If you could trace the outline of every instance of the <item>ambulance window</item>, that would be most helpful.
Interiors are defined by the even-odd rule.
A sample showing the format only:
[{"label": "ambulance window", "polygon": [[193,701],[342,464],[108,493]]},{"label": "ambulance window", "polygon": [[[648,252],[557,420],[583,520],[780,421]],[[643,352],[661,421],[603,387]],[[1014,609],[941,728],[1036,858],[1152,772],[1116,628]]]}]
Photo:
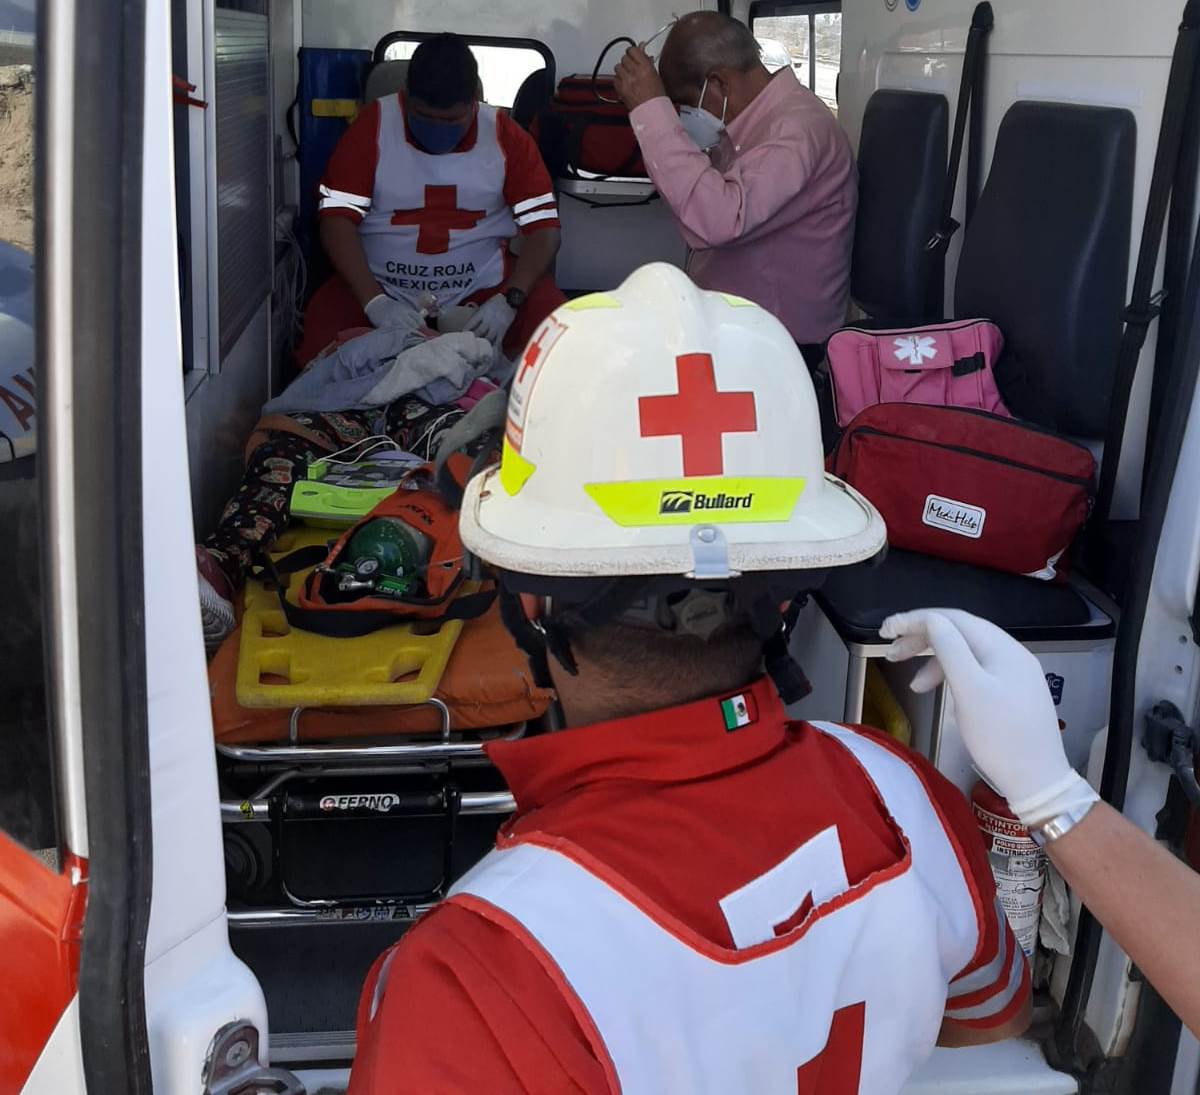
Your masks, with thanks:
[{"label": "ambulance window", "polygon": [[837,114],[837,84],[841,55],[841,3],[774,3],[754,2],[750,9],[750,26],[760,45],[764,63],[771,72],[783,66],[785,53],[789,56],[792,68],[800,82],[814,91]]},{"label": "ambulance window", "polygon": [[0,46],[0,557],[7,561],[0,569],[0,830],[33,850],[56,847],[51,751],[42,648],[43,614],[39,551],[40,523],[37,391],[34,351],[35,309],[33,262],[34,239],[34,112],[38,86],[33,68],[35,20],[31,4],[9,5]]},{"label": "ambulance window", "polygon": [[[542,43],[526,39],[502,41],[480,37],[465,36],[477,61],[484,102],[499,107],[512,107],[518,91],[526,79],[534,73],[547,68],[552,74],[554,69],[552,54]],[[410,59],[420,42],[431,35],[396,33],[385,37],[376,48],[375,55],[377,59],[389,61]]]},{"label": "ambulance window", "polygon": [[264,212],[271,210],[272,154],[270,102],[271,78],[270,36],[265,0],[220,0],[213,15],[216,170],[216,281],[219,360],[223,361],[272,291],[273,225]]}]

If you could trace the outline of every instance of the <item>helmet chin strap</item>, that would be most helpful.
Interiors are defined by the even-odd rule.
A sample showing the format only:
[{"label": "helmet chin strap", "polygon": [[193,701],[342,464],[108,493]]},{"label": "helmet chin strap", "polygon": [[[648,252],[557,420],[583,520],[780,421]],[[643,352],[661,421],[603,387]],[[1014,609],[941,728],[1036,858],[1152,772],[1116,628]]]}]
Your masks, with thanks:
[{"label": "helmet chin strap", "polygon": [[[502,620],[519,647],[528,656],[535,684],[541,687],[552,687],[548,659],[551,654],[566,673],[577,677],[580,672],[569,641],[569,624],[594,626],[620,617],[630,597],[616,598],[602,593],[585,604],[567,609],[558,620],[552,616],[530,621],[517,594],[502,582],[499,600]],[[750,624],[763,643],[764,666],[785,704],[796,703],[812,692],[812,686],[802,669],[789,652],[789,637],[800,610],[793,604],[781,620],[775,593],[766,587],[748,604],[742,605]]]},{"label": "helmet chin strap", "polygon": [[502,621],[523,653],[527,656],[535,685],[542,688],[554,687],[548,666],[548,654],[552,654],[566,672],[573,676],[578,676],[578,667],[565,635],[552,624],[548,627],[544,621],[531,621],[526,615],[518,594],[502,584],[499,593],[499,606]]}]

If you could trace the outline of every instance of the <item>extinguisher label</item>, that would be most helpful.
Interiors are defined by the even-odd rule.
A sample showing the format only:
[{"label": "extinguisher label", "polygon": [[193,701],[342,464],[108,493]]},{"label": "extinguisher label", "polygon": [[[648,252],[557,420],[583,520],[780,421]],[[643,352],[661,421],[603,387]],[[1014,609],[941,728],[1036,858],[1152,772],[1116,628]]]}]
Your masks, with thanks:
[{"label": "extinguisher label", "polygon": [[1026,828],[1018,821],[998,815],[973,802],[972,806],[987,847],[990,864],[997,886],[998,896],[1015,936],[1027,956],[1032,957],[1037,942],[1040,917],[1040,902],[1046,867],[1045,853],[1030,837]]}]

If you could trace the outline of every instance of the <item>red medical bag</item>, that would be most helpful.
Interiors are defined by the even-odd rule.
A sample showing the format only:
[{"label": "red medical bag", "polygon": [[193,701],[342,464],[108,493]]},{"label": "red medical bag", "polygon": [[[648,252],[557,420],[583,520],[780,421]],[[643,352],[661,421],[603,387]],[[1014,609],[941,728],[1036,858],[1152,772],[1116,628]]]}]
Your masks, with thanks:
[{"label": "red medical bag", "polygon": [[1090,512],[1095,461],[1087,448],[1041,429],[981,411],[939,406],[887,403],[866,408],[850,422],[831,459],[833,473],[861,491],[879,509],[886,523],[889,543],[901,549],[1052,581],[1066,575],[1067,550]]},{"label": "red medical bag", "polygon": [[627,109],[621,102],[606,102],[617,99],[612,76],[598,76],[594,87],[589,75],[573,75],[562,78],[549,104],[532,123],[531,132],[537,142],[552,176],[560,178],[596,177],[645,177],[646,173],[641,152],[631,126]]}]

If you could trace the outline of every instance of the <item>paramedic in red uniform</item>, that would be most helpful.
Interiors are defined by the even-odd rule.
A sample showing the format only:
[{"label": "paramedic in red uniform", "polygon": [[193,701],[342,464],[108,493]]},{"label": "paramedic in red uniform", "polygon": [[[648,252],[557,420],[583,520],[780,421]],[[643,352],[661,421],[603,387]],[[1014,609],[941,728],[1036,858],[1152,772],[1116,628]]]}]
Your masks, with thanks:
[{"label": "paramedic in red uniform", "polygon": [[435,1091],[839,1095],[896,1093],[933,1048],[997,1040],[1023,1031],[1030,1017],[1028,964],[999,907],[983,845],[964,797],[919,756],[874,730],[788,721],[780,694],[795,695],[801,676],[787,656],[779,605],[819,583],[821,571],[873,558],[886,543],[882,519],[866,499],[823,472],[817,410],[809,376],[787,331],[760,307],[694,286],[678,269],[658,263],[635,272],[620,289],[571,301],[539,328],[513,385],[502,462],[467,485],[460,522],[464,545],[498,572],[505,621],[536,664],[549,665],[570,728],[488,747],[518,805],[490,853],[369,972],[360,1003],[352,1095]]},{"label": "paramedic in red uniform", "polygon": [[690,250],[687,271],[701,287],[733,293],[755,301],[782,321],[809,358],[846,318],[858,180],[849,140],[825,103],[798,81],[790,65],[771,74],[763,67],[756,38],[744,24],[718,12],[695,12],[678,19],[663,45],[658,72],[642,47],[631,48],[616,68],[616,89],[626,105],[651,178],[674,215]]},{"label": "paramedic in red uniform", "polygon": [[[416,326],[420,321],[417,304],[424,293],[433,293],[442,309],[465,302],[480,305],[467,327],[516,357],[533,329],[564,299],[548,273],[560,242],[558,213],[550,179],[533,139],[505,113],[478,100],[478,66],[464,38],[446,33],[423,42],[414,53],[407,72],[407,90],[367,104],[335,147],[320,185],[320,238],[337,274],[315,293],[306,311],[304,338],[296,358],[304,365],[346,327]],[[514,259],[509,252],[509,241],[520,234],[520,255]]]}]

